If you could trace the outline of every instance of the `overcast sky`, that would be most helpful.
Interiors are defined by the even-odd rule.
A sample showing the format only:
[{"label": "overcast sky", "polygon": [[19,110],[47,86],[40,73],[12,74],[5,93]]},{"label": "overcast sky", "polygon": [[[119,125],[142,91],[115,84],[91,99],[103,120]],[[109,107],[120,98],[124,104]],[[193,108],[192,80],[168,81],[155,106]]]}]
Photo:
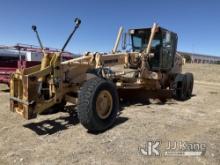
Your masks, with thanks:
[{"label": "overcast sky", "polygon": [[86,51],[95,51],[110,52],[113,46],[118,29],[121,25],[127,29],[132,28],[147,27],[151,26],[154,21],[160,24],[160,25],[177,33],[179,37],[178,50],[199,53],[214,55],[220,56],[220,1],[216,0],[129,0],[1,0],[0,9],[0,45],[8,44],[11,45],[19,43],[38,45],[35,35],[31,30],[31,24],[37,24],[44,46],[56,48],[61,48],[65,40],[72,29],[74,17],[78,17],[82,19],[82,24],[71,42],[66,49],[76,53],[82,53]]}]

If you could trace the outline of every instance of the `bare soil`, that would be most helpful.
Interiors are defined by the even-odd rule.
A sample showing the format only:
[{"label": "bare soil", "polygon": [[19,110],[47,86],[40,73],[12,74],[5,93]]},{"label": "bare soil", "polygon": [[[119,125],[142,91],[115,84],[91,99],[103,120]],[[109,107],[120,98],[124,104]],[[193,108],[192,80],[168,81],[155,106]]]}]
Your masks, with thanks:
[{"label": "bare soil", "polygon": [[[23,164],[27,165],[32,164],[58,164],[107,164],[111,165],[118,164],[129,164],[133,165],[138,164],[195,164],[220,165],[220,74],[220,65],[210,65],[188,64],[184,66],[184,72],[193,72],[195,77],[195,81],[193,93],[193,97],[189,100],[182,102],[171,100],[163,104],[156,100],[150,100],[152,103],[144,105],[139,103],[127,105],[123,105],[123,109],[114,126],[109,130],[100,134],[92,134],[87,132],[79,122],[76,116],[70,115],[65,112],[61,112],[51,115],[39,115],[37,119],[27,121],[23,119],[17,114],[9,111],[9,94],[6,86],[0,84],[0,164]],[[177,157],[171,156],[169,157],[162,155],[158,157],[152,156],[144,156],[139,151],[139,147],[144,147],[147,141],[153,139],[160,139],[164,145],[169,141],[185,141],[199,143],[205,143],[206,147],[206,151],[203,156],[181,156]]]}]

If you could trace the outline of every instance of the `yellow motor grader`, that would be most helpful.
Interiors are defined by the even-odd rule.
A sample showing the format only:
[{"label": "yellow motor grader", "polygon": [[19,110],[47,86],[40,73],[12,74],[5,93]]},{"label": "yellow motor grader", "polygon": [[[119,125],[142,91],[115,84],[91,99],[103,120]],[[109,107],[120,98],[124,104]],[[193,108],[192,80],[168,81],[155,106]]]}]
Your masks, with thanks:
[{"label": "yellow motor grader", "polygon": [[[44,55],[41,64],[36,66],[24,69],[19,69],[11,76],[10,85],[10,110],[18,113],[26,119],[33,119],[39,114],[49,109],[60,110],[64,107],[67,102],[75,104],[78,117],[82,125],[90,131],[100,132],[105,130],[112,126],[117,116],[119,109],[119,101],[122,99],[141,97],[150,98],[157,98],[163,100],[173,97],[178,100],[185,100],[190,98],[193,90],[193,76],[191,73],[181,74],[182,62],[182,57],[176,51],[178,35],[155,24],[150,28],[136,29],[130,29],[127,33],[123,33],[123,28],[120,28],[115,45],[111,53],[93,53],[87,52],[82,56],[68,61],[62,62],[62,54],[68,43],[81,23],[80,19],[75,18],[75,26],[60,52],[52,53],[45,53],[44,49],[37,30],[36,26],[31,27],[36,34]],[[121,38],[124,44],[129,36],[131,43],[131,50],[122,52],[117,50]]]}]

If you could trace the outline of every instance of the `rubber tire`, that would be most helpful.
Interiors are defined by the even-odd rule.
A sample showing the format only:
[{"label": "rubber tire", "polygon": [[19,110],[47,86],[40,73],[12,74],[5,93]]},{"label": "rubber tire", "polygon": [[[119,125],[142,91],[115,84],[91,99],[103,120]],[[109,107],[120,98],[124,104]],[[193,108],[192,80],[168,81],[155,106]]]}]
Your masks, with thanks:
[{"label": "rubber tire", "polygon": [[[79,92],[79,100],[77,108],[77,111],[78,117],[82,125],[90,132],[102,132],[106,130],[112,126],[117,116],[117,115],[119,108],[119,100],[117,91],[115,86],[111,81],[98,77],[96,77],[85,82],[82,86]],[[106,119],[102,119],[97,115],[96,108],[96,99],[98,95],[102,90],[106,90],[109,91],[112,97],[113,101],[112,111],[110,115]]]},{"label": "rubber tire", "polygon": [[175,99],[180,101],[184,101],[188,99],[187,94],[187,78],[185,74],[178,74],[176,78],[177,79],[175,83],[178,83],[176,84],[175,95]]},{"label": "rubber tire", "polygon": [[187,97],[190,98],[191,98],[193,89],[194,82],[194,78],[192,73],[185,73],[187,80]]}]

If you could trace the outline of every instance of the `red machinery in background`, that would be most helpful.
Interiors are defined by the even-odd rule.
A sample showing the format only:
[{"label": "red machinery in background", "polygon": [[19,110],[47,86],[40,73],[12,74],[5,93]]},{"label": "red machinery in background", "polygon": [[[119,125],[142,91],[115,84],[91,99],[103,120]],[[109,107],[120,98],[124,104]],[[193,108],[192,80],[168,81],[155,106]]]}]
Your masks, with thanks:
[{"label": "red machinery in background", "polygon": [[[18,68],[27,68],[35,65],[40,64],[42,56],[42,52],[40,48],[32,45],[20,44],[18,44],[14,46],[0,46],[0,83],[3,83],[9,85],[10,78],[10,74],[14,72]],[[62,55],[63,62],[64,61],[69,60],[73,58],[74,56],[72,53],[68,52],[64,52]],[[61,50],[50,48],[45,48],[45,51],[48,52],[57,52]]]}]

